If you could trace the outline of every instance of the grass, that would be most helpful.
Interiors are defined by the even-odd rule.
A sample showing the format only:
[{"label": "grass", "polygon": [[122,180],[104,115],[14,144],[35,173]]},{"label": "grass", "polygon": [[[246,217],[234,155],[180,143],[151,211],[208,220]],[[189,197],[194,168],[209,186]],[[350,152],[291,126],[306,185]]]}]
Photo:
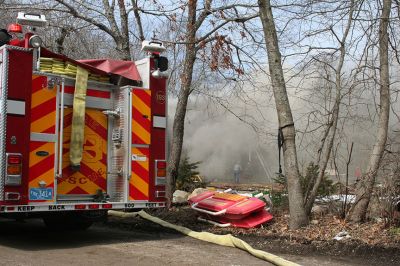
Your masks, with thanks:
[{"label": "grass", "polygon": [[389,232],[392,234],[396,235],[400,235],[400,227],[393,227],[389,229]]}]

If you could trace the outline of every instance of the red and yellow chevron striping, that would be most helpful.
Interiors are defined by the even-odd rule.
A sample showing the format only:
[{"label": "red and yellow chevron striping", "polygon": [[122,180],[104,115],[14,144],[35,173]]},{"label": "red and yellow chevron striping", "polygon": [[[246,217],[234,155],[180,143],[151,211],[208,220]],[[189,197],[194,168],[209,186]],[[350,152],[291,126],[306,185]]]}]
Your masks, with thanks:
[{"label": "red and yellow chevron striping", "polygon": [[138,89],[133,91],[132,96],[132,144],[150,144],[151,117],[151,90],[146,90]]},{"label": "red and yellow chevron striping", "polygon": [[76,172],[73,172],[70,167],[69,152],[69,146],[71,130],[72,114],[72,108],[67,108],[64,112],[64,136],[63,140],[64,144],[63,157],[63,175],[58,181],[58,195],[75,194],[88,194],[93,195],[99,190],[106,191],[107,183],[106,184],[107,162],[107,117],[99,110],[87,108],[85,116],[85,135],[83,148],[84,150],[80,170]]},{"label": "red and yellow chevron striping", "polygon": [[[32,78],[32,88],[31,109],[30,113],[31,117],[30,133],[42,133],[53,134],[55,133],[57,100],[56,101],[57,89],[50,89],[46,88],[47,84],[47,77],[34,75]],[[29,180],[28,189],[41,187],[40,183],[46,187],[54,189],[55,169],[55,142],[35,141],[30,141],[29,166]]]},{"label": "red and yellow chevron striping", "polygon": [[136,158],[132,160],[132,176],[130,180],[129,187],[129,200],[149,200],[149,148],[132,148],[132,158]]},{"label": "red and yellow chevron striping", "polygon": [[31,132],[38,133],[55,133],[56,117],[56,101],[57,91],[55,88],[51,89],[45,88],[47,81],[47,77],[43,76],[33,76],[32,86],[33,90],[31,104]]},{"label": "red and yellow chevron striping", "polygon": [[[30,141],[29,168],[29,188],[40,188],[40,182],[45,182],[45,186],[49,188],[54,188],[54,182],[55,174],[54,170],[55,150],[55,143],[50,142],[46,142]],[[41,153],[45,152],[49,155],[46,156],[40,156],[39,150]],[[52,201],[51,199],[47,201]]]}]

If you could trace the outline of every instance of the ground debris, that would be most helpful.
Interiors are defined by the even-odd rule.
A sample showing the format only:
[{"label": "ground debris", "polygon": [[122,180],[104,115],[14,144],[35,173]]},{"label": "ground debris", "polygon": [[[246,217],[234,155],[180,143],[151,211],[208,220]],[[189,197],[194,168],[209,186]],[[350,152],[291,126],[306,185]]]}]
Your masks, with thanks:
[{"label": "ground debris", "polygon": [[[171,223],[187,227],[196,231],[205,231],[217,234],[231,234],[244,240],[255,248],[274,253],[299,255],[348,256],[357,256],[365,259],[373,264],[384,262],[386,263],[381,265],[397,265],[392,263],[400,260],[400,229],[387,227],[383,221],[372,221],[361,224],[353,224],[345,222],[344,220],[330,214],[313,219],[317,221],[304,228],[293,230],[288,229],[288,217],[286,212],[275,213],[273,222],[266,224],[259,228],[244,229],[240,228],[221,228],[213,226],[207,223],[198,222],[196,212],[186,205],[175,207],[169,210],[164,209],[148,210],[149,213]],[[119,221],[113,218],[108,222],[115,226],[120,222],[124,225],[124,229],[129,229],[128,222],[133,230],[141,229],[145,231],[151,231],[155,233],[165,230],[156,225],[152,226],[145,221],[135,217],[135,221]],[[346,231],[352,238],[344,238],[339,241],[332,239],[341,231]]]},{"label": "ground debris", "polygon": [[[244,229],[240,228],[223,228],[215,227],[206,223],[199,222],[197,219],[197,213],[188,206],[183,206],[179,207],[173,207],[170,211],[160,209],[151,211],[151,214],[172,223],[184,226],[197,231],[208,231],[214,233],[221,234],[230,233],[236,235],[242,235],[263,237],[271,239],[275,238],[288,240],[293,243],[299,242],[316,241],[331,241],[339,232],[346,231],[351,237],[351,241],[355,241],[363,244],[387,247],[400,247],[400,231],[386,226],[383,221],[372,221],[361,224],[354,224],[348,223],[344,220],[329,214],[313,219],[314,222],[308,226],[297,230],[290,230],[288,226],[288,219],[283,212],[275,214],[274,219],[272,223],[266,224],[259,228]],[[348,239],[343,241],[349,241]]]}]

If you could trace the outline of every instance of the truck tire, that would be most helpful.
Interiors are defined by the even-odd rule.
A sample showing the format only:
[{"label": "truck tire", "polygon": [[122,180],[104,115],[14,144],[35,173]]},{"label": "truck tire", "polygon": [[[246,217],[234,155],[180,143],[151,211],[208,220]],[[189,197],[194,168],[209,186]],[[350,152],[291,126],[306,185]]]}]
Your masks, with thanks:
[{"label": "truck tire", "polygon": [[44,217],[43,216],[44,225],[45,223],[46,227],[52,230],[57,231],[83,231],[89,228],[93,223],[94,222],[87,219],[76,213],[62,213],[64,214],[48,215]]}]

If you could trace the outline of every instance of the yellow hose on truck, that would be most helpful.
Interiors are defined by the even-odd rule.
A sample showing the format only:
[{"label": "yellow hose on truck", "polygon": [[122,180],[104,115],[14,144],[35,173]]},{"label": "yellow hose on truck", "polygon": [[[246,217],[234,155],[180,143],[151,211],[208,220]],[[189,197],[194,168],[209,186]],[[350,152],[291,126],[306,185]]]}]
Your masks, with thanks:
[{"label": "yellow hose on truck", "polygon": [[74,96],[73,105],[73,109],[72,124],[70,146],[70,158],[71,166],[73,170],[79,170],[82,158],[83,148],[84,135],[85,117],[86,98],[87,84],[89,72],[77,65],[76,79]]},{"label": "yellow hose on truck", "polygon": [[218,235],[207,232],[197,232],[182,226],[175,225],[150,215],[144,211],[140,211],[136,213],[126,213],[114,211],[110,210],[108,213],[113,216],[124,218],[134,217],[138,215],[143,218],[167,228],[173,229],[185,235],[204,241],[224,246],[235,247],[243,250],[258,258],[262,259],[271,263],[275,265],[282,266],[297,266],[300,264],[297,264],[270,253],[260,250],[255,249],[248,244],[244,241],[229,234],[225,235]]}]

